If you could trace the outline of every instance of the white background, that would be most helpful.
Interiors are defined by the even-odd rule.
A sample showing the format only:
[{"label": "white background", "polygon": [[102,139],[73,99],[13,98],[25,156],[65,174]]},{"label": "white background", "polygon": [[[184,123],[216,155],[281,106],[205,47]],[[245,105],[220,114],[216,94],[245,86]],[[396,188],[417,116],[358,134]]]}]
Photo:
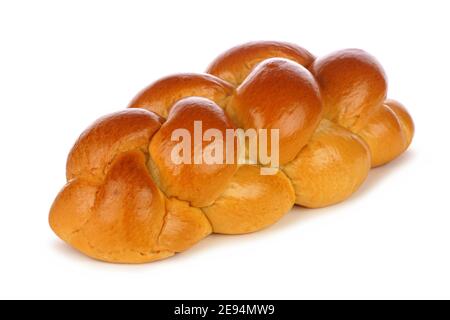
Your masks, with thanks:
[{"label": "white background", "polygon": [[[450,267],[449,120],[450,62],[448,1],[315,1],[149,1],[2,1],[0,5],[0,286],[0,298],[147,298],[151,299],[252,298],[450,298]],[[49,208],[56,194],[65,182],[65,161],[72,144],[83,129],[99,116],[124,108],[136,92],[157,78],[176,72],[202,72],[215,56],[230,47],[246,41],[263,39],[293,41],[319,56],[340,48],[357,47],[369,51],[381,61],[389,77],[389,96],[400,100],[408,107],[416,123],[416,136],[409,151],[391,164],[373,171],[362,189],[345,203],[320,210],[295,209],[278,224],[267,230],[248,236],[211,236],[189,251],[165,261],[139,266],[112,265],[91,260],[74,251],[57,239],[48,227],[47,218]]]}]

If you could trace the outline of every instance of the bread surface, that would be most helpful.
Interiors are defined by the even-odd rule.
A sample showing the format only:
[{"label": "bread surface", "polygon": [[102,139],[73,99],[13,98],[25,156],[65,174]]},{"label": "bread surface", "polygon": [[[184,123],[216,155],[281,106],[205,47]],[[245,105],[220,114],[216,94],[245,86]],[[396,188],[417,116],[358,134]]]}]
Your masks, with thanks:
[{"label": "bread surface", "polygon": [[[76,249],[92,258],[115,263],[142,263],[163,259],[188,249],[212,233],[239,234],[254,232],[276,223],[295,205],[312,208],[323,207],[344,201],[358,190],[368,176],[370,168],[384,165],[402,154],[410,145],[414,135],[414,123],[406,108],[398,101],[387,99],[387,77],[379,62],[365,51],[354,49],[341,50],[318,58],[299,46],[283,42],[266,41],[243,44],[226,51],[211,63],[205,74],[175,74],[156,81],[140,92],[125,110],[102,117],[84,131],[74,145],[67,159],[67,182],[55,199],[49,215],[50,226],[59,237]],[[279,137],[279,159],[271,175],[261,174],[273,162],[265,163],[258,157],[249,163],[250,145],[245,143],[240,150],[236,135],[231,145],[224,143],[213,152],[233,161],[223,163],[195,161],[199,149],[202,157],[217,138],[188,141],[189,152],[179,154],[195,160],[191,163],[173,162],[173,153],[178,145],[173,133],[183,131],[194,137],[199,122],[203,131],[214,130],[226,137],[229,130],[266,130],[272,135],[275,129]],[[262,144],[258,135],[257,146]],[[272,143],[269,136],[268,150]]]}]

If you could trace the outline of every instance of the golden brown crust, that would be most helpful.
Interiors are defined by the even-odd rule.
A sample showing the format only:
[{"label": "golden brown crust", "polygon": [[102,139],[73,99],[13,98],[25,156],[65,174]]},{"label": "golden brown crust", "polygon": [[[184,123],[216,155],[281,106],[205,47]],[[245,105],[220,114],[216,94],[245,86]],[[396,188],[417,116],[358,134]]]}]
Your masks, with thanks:
[{"label": "golden brown crust", "polygon": [[[151,112],[138,109],[129,109],[102,118],[96,122],[83,133],[70,153],[68,161],[68,178],[71,179],[56,198],[51,210],[49,220],[51,227],[59,237],[90,257],[105,261],[121,263],[139,263],[153,261],[170,256],[191,246],[209,233],[211,228],[203,213],[198,209],[194,212],[185,208],[181,205],[172,205],[173,201],[168,201],[167,214],[164,196],[153,181],[146,165],[149,144],[152,136],[161,126],[159,117]],[[172,238],[183,229],[190,232],[177,240]]]},{"label": "golden brown crust", "polygon": [[222,107],[226,105],[228,97],[233,94],[233,86],[218,78],[208,74],[201,74],[187,73],[185,74],[177,74],[166,77],[159,80],[150,85],[139,93],[130,103],[129,108],[142,108],[157,113],[166,119],[173,105],[182,98],[195,96],[202,97],[212,100],[217,104]]},{"label": "golden brown crust", "polygon": [[87,240],[92,247],[100,254],[110,254],[128,252],[125,254],[133,256],[152,252],[163,224],[163,218],[165,214],[165,205],[163,196],[151,178],[146,167],[144,155],[140,152],[130,151],[119,156],[114,162],[103,183],[98,190],[96,201],[93,208],[94,213],[80,232]]},{"label": "golden brown crust", "polygon": [[[69,155],[67,163],[67,183],[56,198],[49,215],[50,226],[59,237],[78,250],[95,259],[120,263],[139,263],[159,260],[186,250],[211,233],[239,234],[257,231],[278,221],[295,203],[308,207],[322,207],[342,201],[356,191],[366,178],[370,167],[383,164],[395,158],[409,146],[414,134],[414,122],[404,106],[393,100],[386,100],[386,79],[382,68],[373,57],[361,50],[342,50],[316,60],[309,52],[295,45],[276,42],[259,42],[241,45],[226,52],[213,62],[208,71],[225,80],[206,74],[178,74],[157,81],[141,92],[132,102],[129,109],[103,117],[91,126],[81,135]],[[237,128],[249,129],[280,129],[280,170],[274,175],[262,175],[261,164],[237,166],[237,139],[233,133],[233,144],[226,144],[227,130]],[[184,138],[192,138],[187,143],[189,150],[178,157],[188,156],[189,163],[175,163],[173,152]],[[211,152],[231,162],[211,163]],[[210,128],[221,136],[204,139]],[[189,136],[172,137],[180,129]],[[201,129],[196,138],[196,121],[201,121]],[[210,147],[219,141],[224,143],[212,151]]]},{"label": "golden brown crust", "polygon": [[408,148],[412,141],[415,132],[415,128],[413,120],[411,116],[405,107],[399,102],[391,99],[387,99],[384,104],[389,107],[396,115],[401,124],[404,135],[406,140],[406,144],[404,150]]},{"label": "golden brown crust", "polygon": [[[113,162],[102,184],[95,189],[83,183],[71,184],[63,192],[61,197],[57,198],[51,212],[50,217],[51,224],[55,232],[63,239],[79,250],[92,257],[100,260],[123,263],[138,263],[152,261],[159,258],[172,255],[174,253],[155,250],[158,238],[162,228],[165,211],[165,205],[163,196],[152,180],[146,167],[144,153],[137,151],[129,151],[119,155]],[[71,214],[67,214],[67,208],[72,209]],[[83,199],[79,196],[90,195]]]},{"label": "golden brown crust", "polygon": [[358,133],[368,145],[371,151],[372,163],[372,167],[380,166],[389,162],[398,156],[406,149],[407,143],[406,138],[399,120],[395,113],[386,105],[382,105],[369,119],[367,124]]},{"label": "golden brown crust", "polygon": [[101,118],[88,128],[79,138],[72,149],[68,157],[67,166],[67,179],[71,180],[77,177],[93,180],[101,180],[104,176],[108,166],[117,154],[130,150],[140,149],[146,152],[150,139],[159,128],[161,119],[155,114],[146,110],[132,109],[114,113]]},{"label": "golden brown crust", "polygon": [[[202,139],[197,143],[194,130],[196,121],[201,121],[203,133],[210,129],[218,129],[224,138],[226,135],[226,129],[234,129],[233,125],[222,109],[213,102],[203,98],[193,97],[183,99],[176,103],[172,109],[167,120],[153,138],[150,145],[151,166],[154,177],[161,189],[167,196],[190,202],[192,206],[201,207],[211,205],[220,194],[224,190],[237,169],[236,160],[231,164],[222,163],[214,164],[206,164],[204,153],[207,148],[213,141],[206,141]],[[171,138],[176,129],[185,130],[190,134],[191,140],[189,144],[191,150],[189,159],[192,164],[174,163],[172,152],[181,140]],[[227,144],[223,142],[222,154],[225,161],[227,154]],[[194,151],[202,148],[203,152],[199,153],[199,163],[195,163],[196,156]],[[237,153],[236,142],[233,151]]]},{"label": "golden brown crust", "polygon": [[344,128],[324,118],[308,144],[301,152],[295,160],[285,166],[283,170],[293,183],[296,195],[296,204],[312,208],[325,207],[343,201],[355,192],[361,185],[367,177],[370,167],[370,152],[364,141],[355,134]]},{"label": "golden brown crust", "polygon": [[83,180],[75,179],[68,182],[63,188],[57,196],[50,211],[49,219],[49,223],[53,231],[63,240],[67,242],[70,242],[72,235],[80,230],[85,224],[92,214],[92,208],[95,202],[98,186],[89,183]]},{"label": "golden brown crust", "polygon": [[217,199],[213,205],[202,209],[212,224],[215,233],[232,234],[240,234],[258,231],[277,222],[282,217],[294,206],[295,195],[291,184],[284,174],[280,171],[275,175],[261,175],[259,166],[242,165],[239,169],[222,195]]},{"label": "golden brown crust", "polygon": [[279,129],[280,163],[283,164],[289,162],[298,154],[303,146],[307,143],[317,126],[321,118],[322,106],[319,90],[313,77],[305,68],[294,62],[284,59],[275,58],[266,60],[257,66],[244,82],[238,87],[227,109],[228,114],[239,127],[246,129],[252,128],[261,129]]},{"label": "golden brown crust", "polygon": [[314,56],[306,50],[294,44],[283,42],[265,41],[247,43],[237,46],[228,50],[215,59],[208,68],[207,72],[220,78],[236,86],[240,85],[246,78],[257,64],[269,58],[285,58],[296,62],[308,68],[314,60]]},{"label": "golden brown crust", "polygon": [[385,74],[381,66],[376,59],[364,51],[356,49],[348,49],[335,52],[315,60],[311,69],[320,87],[324,106],[324,116],[329,119],[353,131],[358,131],[366,124],[368,119],[385,100],[387,88],[387,82]]},{"label": "golden brown crust", "polygon": [[207,236],[212,233],[212,228],[210,223],[203,213],[199,208],[192,207],[186,202],[172,198],[166,200],[166,215],[163,228],[159,240],[159,249],[164,251],[181,252],[186,250]]}]

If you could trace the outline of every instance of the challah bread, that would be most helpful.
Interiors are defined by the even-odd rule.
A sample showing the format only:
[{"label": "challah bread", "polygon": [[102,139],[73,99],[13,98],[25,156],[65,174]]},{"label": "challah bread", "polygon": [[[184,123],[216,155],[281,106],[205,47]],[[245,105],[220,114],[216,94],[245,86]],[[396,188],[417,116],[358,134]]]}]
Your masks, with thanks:
[{"label": "challah bread", "polygon": [[[50,225],[58,236],[78,250],[96,259],[121,263],[141,263],[162,259],[186,250],[211,233],[239,234],[257,231],[276,223],[295,204],[310,207],[322,207],[342,201],[356,191],[367,177],[370,167],[387,163],[407,149],[414,135],[414,125],[407,111],[400,103],[386,99],[387,84],[383,69],[374,58],[361,50],[343,50],[318,59],[307,51],[295,45],[278,42],[254,42],[235,47],[218,57],[207,70],[208,74],[177,74],[158,80],[139,93],[125,110],[99,119],[81,135],[69,155],[67,165],[67,183],[57,197],[50,211]],[[244,143],[244,150],[239,149],[238,138],[233,134],[230,144],[222,138],[235,129],[244,130],[279,130],[279,163],[265,163],[259,156],[254,162],[239,162],[249,156],[249,144]],[[182,132],[194,137],[186,143],[189,151],[176,149]],[[211,134],[195,140],[199,124],[202,130],[220,133],[221,137]],[[228,161],[220,163],[200,160],[212,154]],[[262,168],[275,164],[275,174],[263,175]],[[174,154],[181,158],[195,159],[192,163],[174,160]],[[217,149],[209,148],[217,142],[222,142]]]}]

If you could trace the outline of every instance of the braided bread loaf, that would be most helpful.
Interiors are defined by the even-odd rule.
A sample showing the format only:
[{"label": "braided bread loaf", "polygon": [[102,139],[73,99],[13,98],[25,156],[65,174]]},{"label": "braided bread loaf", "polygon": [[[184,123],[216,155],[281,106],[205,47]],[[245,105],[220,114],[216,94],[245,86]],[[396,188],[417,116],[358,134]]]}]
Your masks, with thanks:
[{"label": "braided bread loaf", "polygon": [[[257,231],[276,222],[296,204],[313,208],[327,206],[344,200],[357,190],[367,177],[370,168],[387,163],[405,151],[412,139],[414,130],[412,119],[400,103],[386,99],[387,82],[382,68],[373,57],[361,50],[342,50],[317,59],[306,50],[291,44],[275,42],[258,42],[241,45],[225,52],[212,63],[205,74],[177,74],[157,81],[138,94],[127,109],[99,119],[81,135],[69,155],[67,165],[67,183],[55,200],[50,213],[50,226],[59,237],[83,253],[100,260],[123,263],[141,263],[162,259],[187,249],[211,233],[238,234]],[[175,164],[171,159],[171,152],[177,143],[170,138],[175,129],[183,128],[194,135],[194,121],[202,121],[203,131],[212,128],[225,132],[232,128],[279,129],[279,170],[273,175],[260,175],[261,163],[237,164],[238,151],[223,145],[223,154],[232,153],[235,161],[225,163]],[[210,142],[202,141],[202,148],[206,148]]]}]

